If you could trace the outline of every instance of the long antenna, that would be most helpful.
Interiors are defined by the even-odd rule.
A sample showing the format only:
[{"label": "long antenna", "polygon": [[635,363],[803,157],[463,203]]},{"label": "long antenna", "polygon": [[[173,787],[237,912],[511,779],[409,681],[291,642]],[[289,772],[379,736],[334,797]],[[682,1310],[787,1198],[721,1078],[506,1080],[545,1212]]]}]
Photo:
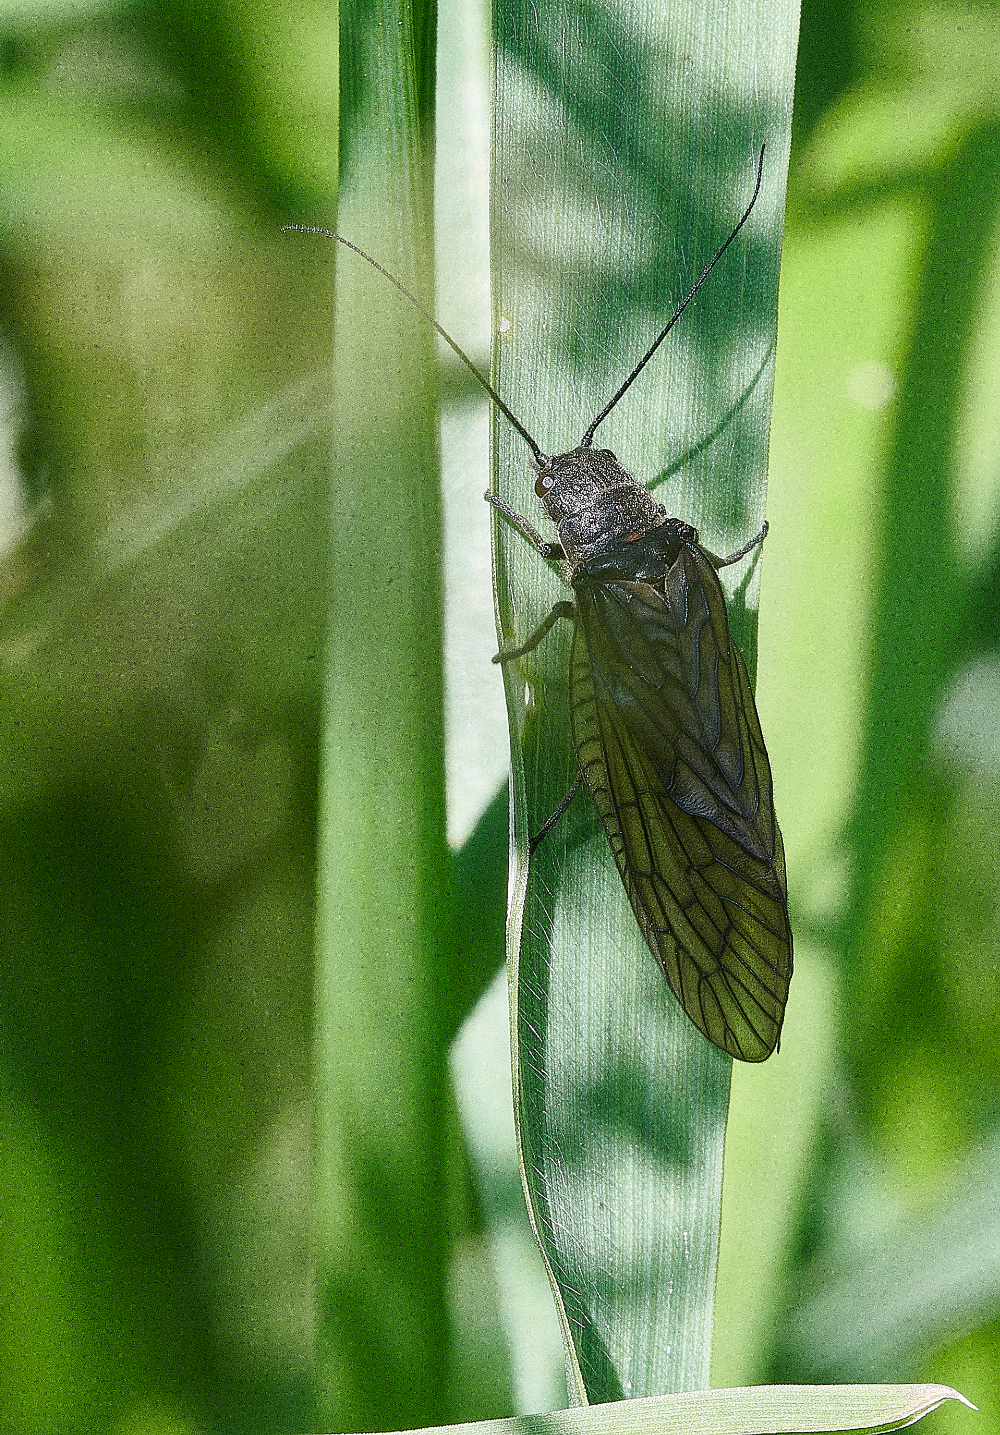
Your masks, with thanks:
[{"label": "long antenna", "polygon": [[755,189],[750,202],[736,226],[708,264],[663,329],[633,370],[611,399],[592,422],[581,440],[580,447],[586,449],[591,446],[596,429],[612,411],[654,355],[656,351],[689,305],[709,275],[746,223],[754,207],[760,192],[762,182],[764,151],[762,144],[757,170]]},{"label": "long antenna", "polygon": [[299,225],[282,225],[282,232],[294,232],[318,234],[337,241],[357,254],[390,281],[416,308],[433,327],[470,371],[481,386],[530,447],[536,460],[541,461],[544,456],[539,446],[474,363],[462,349],[433,316],[407,288],[376,260],[358,246],[336,233],[325,228]]}]

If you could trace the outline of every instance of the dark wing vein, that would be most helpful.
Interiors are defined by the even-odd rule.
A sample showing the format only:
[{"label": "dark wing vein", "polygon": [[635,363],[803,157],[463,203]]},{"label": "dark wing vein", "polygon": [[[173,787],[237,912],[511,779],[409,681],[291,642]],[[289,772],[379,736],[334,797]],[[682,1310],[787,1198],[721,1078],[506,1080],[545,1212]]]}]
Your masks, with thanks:
[{"label": "dark wing vein", "polygon": [[707,558],[670,569],[663,592],[643,583],[597,583],[578,590],[578,621],[572,659],[572,712],[574,740],[585,779],[599,811],[639,926],[687,1014],[710,1040],[736,1058],[764,1060],[777,1045],[792,969],[783,848],[773,809],[770,769],[744,661],[730,638],[721,588]]}]

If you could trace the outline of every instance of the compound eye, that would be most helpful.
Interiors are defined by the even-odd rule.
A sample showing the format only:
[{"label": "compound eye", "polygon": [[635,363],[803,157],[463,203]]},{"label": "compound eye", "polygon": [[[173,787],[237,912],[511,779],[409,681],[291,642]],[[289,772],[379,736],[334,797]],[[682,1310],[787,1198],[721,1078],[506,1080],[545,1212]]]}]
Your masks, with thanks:
[{"label": "compound eye", "polygon": [[554,481],[552,474],[546,471],[542,471],[537,478],[535,485],[535,491],[537,496],[543,498],[548,491],[552,488]]}]

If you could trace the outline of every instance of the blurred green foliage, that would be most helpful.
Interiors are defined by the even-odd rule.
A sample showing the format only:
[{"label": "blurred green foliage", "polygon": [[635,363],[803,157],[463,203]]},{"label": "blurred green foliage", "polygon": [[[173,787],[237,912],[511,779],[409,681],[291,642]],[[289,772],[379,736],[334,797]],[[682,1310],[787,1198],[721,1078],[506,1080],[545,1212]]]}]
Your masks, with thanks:
[{"label": "blurred green foliage", "polygon": [[[0,623],[2,982],[0,1042],[0,1426],[20,1432],[338,1429],[335,1408],[317,1406],[312,1167],[316,862],[328,618],[340,577],[330,570],[329,398],[333,247],[280,238],[280,222],[329,223],[336,213],[338,38],[329,8],[309,3],[11,4],[0,5],[0,308],[3,321],[3,607]],[[732,1147],[757,1153],[757,1173],[733,1158],[734,1232],[717,1307],[718,1380],[938,1379],[960,1387],[996,1429],[1000,1397],[998,846],[1000,775],[1000,488],[999,7],[990,3],[807,4],[803,14],[760,631],[759,691],[788,851],[799,961],[785,1050],[737,1094]],[[441,1247],[429,1309],[451,1311],[437,1419],[505,1414],[513,1401],[498,1294],[484,1235],[513,1190],[506,1172],[475,1188],[442,1084],[437,1172]],[[501,959],[507,825],[502,797],[453,859],[446,970],[434,1064]],[[364,1311],[336,1310],[352,1339],[357,1426],[404,1425],[416,1404],[378,1352],[395,1342],[393,1294],[375,1288]],[[369,604],[353,639],[377,663],[393,575],[371,554]],[[405,1222],[386,1175],[367,1195],[367,1231]]]},{"label": "blurred green foliage", "polygon": [[[799,993],[815,992],[814,1011],[798,1013],[824,1071],[811,1159],[802,1166],[796,1233],[784,1232],[780,1282],[741,1294],[762,1313],[757,1345],[724,1371],[728,1377],[815,1380],[931,1378],[959,1385],[996,1423],[998,1373],[995,1337],[1000,1210],[996,1200],[998,956],[996,832],[1000,746],[997,675],[1000,485],[994,394],[999,353],[996,300],[998,163],[994,50],[1000,13],[994,6],[834,8],[822,38],[845,89],[818,112],[812,95],[800,106],[784,253],[769,508],[772,536],[762,596],[759,696],[798,899],[796,921]],[[765,1140],[783,1140],[781,1106],[748,1118]],[[836,1048],[821,1035],[819,1012],[836,1022]],[[806,7],[802,51],[819,44]],[[735,1258],[729,1298],[740,1300]]]}]

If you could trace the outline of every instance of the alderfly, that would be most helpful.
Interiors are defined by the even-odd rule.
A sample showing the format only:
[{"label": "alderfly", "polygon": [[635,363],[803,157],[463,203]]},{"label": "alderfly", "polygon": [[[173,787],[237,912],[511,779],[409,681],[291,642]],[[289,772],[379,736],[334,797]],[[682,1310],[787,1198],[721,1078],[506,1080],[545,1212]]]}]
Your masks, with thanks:
[{"label": "alderfly", "polygon": [[754,1062],[766,1059],[778,1044],[793,965],[783,844],[775,817],[770,768],[745,662],[731,635],[718,569],[739,561],[763,542],[767,528],[727,558],[717,559],[701,546],[696,529],[667,512],[607,449],[593,449],[593,434],[635,381],[748,220],[760,193],[763,171],[762,148],[752,198],[739,221],[641,359],[571,451],[547,456],[470,359],[410,292],[362,249],[328,230],[288,226],[336,239],[380,271],[419,309],[466,366],[530,448],[536,475],[535,490],[557,530],[557,541],[547,541],[526,518],[490,492],[485,498],[548,561],[557,563],[574,596],[556,606],[524,644],[493,659],[508,662],[535,648],[561,617],[574,623],[570,678],[571,726],[579,768],[576,782],[530,845],[534,850],[584,783],[597,807],[638,926],[686,1014],[711,1042],[735,1058]]}]

